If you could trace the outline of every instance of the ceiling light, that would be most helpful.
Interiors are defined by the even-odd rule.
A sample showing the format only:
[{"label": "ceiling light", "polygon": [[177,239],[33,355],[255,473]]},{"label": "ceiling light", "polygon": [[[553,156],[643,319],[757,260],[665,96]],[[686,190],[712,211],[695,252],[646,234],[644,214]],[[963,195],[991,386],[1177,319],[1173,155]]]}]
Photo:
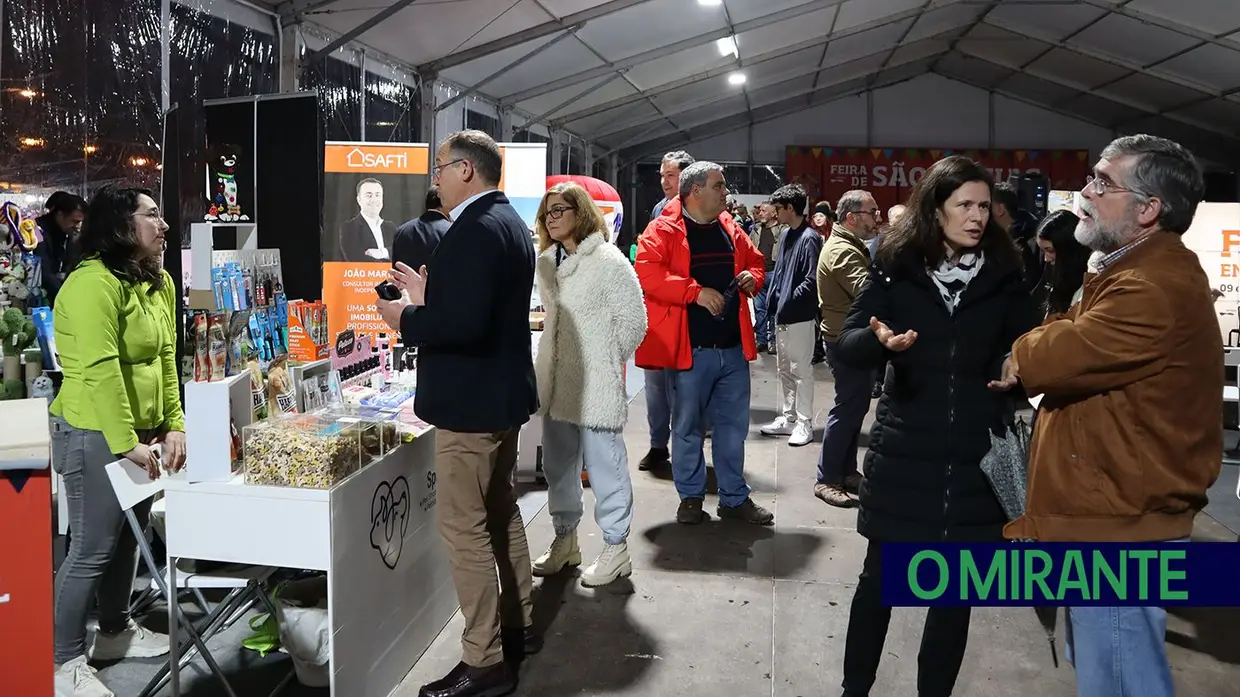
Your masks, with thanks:
[{"label": "ceiling light", "polygon": [[738,49],[735,37],[730,35],[726,37],[721,38],[716,41],[717,48],[721,56],[739,56]]},{"label": "ceiling light", "polygon": [[711,7],[714,6],[718,6],[722,4],[722,0],[698,0],[698,4],[701,6]]},{"label": "ceiling light", "polygon": [[728,80],[729,84],[734,85],[743,85],[746,81],[746,77],[744,73],[740,72],[734,72],[728,75]]}]

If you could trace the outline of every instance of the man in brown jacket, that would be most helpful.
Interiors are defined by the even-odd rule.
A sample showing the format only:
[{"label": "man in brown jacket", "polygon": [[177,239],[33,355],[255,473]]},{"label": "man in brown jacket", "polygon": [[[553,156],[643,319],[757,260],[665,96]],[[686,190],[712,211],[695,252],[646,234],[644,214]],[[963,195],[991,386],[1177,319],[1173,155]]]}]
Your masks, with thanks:
[{"label": "man in brown jacket", "polygon": [[[1063,319],[1049,322],[1017,340],[1005,376],[1009,380],[1018,375],[1029,395],[1044,395],[1031,446],[1026,513],[1005,528],[1007,538],[1053,542],[1107,542],[1140,543],[1188,540],[1195,516],[1207,503],[1206,491],[1219,475],[1222,455],[1221,402],[1224,380],[1222,343],[1206,277],[1197,258],[1181,241],[1204,194],[1203,175],[1192,154],[1176,143],[1144,134],[1115,139],[1103,152],[1083,195],[1076,239],[1093,250],[1081,300]],[[1164,646],[1166,615],[1161,607],[1071,607],[1068,612],[1070,625],[1068,655],[1075,665],[1079,695],[1127,694],[1125,686],[1142,685],[1141,695],[1173,697],[1173,686]]]}]

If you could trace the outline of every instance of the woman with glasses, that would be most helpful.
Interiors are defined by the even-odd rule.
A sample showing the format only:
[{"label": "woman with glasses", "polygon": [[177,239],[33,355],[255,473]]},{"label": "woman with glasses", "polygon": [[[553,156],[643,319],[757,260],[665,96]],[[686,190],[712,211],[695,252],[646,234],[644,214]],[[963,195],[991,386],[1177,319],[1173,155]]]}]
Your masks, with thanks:
[{"label": "woman with glasses", "polygon": [[582,563],[576,530],[583,513],[581,473],[584,466],[595,497],[595,520],[602,531],[606,547],[582,575],[583,586],[598,587],[633,573],[626,542],[632,518],[633,492],[622,430],[627,420],[628,404],[623,369],[646,334],[647,322],[641,289],[634,269],[616,247],[606,242],[606,225],[600,210],[581,186],[565,182],[549,188],[538,208],[536,223],[540,253],[536,267],[542,301],[547,313],[536,359],[540,408],[543,419],[543,465],[549,488],[549,508],[556,535],[548,550],[532,564],[535,576],[548,576]]},{"label": "woman with glasses", "polygon": [[[176,284],[161,265],[167,227],[149,191],[110,187],[100,189],[89,205],[75,256],[79,261],[60,289],[54,312],[54,327],[64,378],[60,393],[51,405],[52,465],[63,478],[72,537],[66,558],[57,572],[54,591],[55,685],[57,697],[112,697],[87,662],[161,656],[169,651],[169,637],[145,629],[130,618],[128,608],[137,566],[137,542],[126,523],[104,467],[122,457],[144,469],[152,480],[160,476],[161,468],[177,472],[185,461],[185,435],[175,359]],[[86,624],[91,609],[98,606],[98,628],[88,649]],[[150,502],[133,507],[139,520],[145,522]],[[162,442],[162,458],[152,447]]]},{"label": "woman with glasses", "polygon": [[[854,303],[835,346],[842,362],[869,371],[888,360],[890,364],[871,433],[859,498],[858,532],[870,541],[851,606],[845,649],[843,689],[845,697],[870,695],[882,655],[891,609],[883,604],[881,574],[904,571],[883,568],[882,551],[884,542],[1001,542],[1007,518],[979,464],[990,448],[990,438],[1011,408],[1007,392],[1016,384],[1008,357],[1013,341],[1034,325],[1032,301],[1024,286],[1021,258],[1011,238],[990,216],[993,180],[989,171],[965,157],[949,157],[934,164],[912,189],[905,214],[884,234],[866,286]],[[918,661],[918,696],[948,697],[952,692],[966,647],[970,618],[969,607],[932,607],[927,613]]]}]

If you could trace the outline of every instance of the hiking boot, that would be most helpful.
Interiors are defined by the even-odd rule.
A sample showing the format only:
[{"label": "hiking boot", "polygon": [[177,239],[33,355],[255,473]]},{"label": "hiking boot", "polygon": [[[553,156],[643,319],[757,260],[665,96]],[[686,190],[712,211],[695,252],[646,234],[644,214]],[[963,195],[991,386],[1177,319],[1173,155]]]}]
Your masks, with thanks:
[{"label": "hiking boot", "polygon": [[582,572],[581,582],[584,587],[591,588],[603,586],[622,578],[626,578],[632,575],[632,564],[625,541],[614,545],[607,545],[595,561]]},{"label": "hiking boot", "polygon": [[815,496],[830,505],[842,508],[850,508],[858,505],[857,499],[850,495],[843,486],[818,483],[814,487],[814,492]]},{"label": "hiking boot", "polygon": [[746,522],[764,526],[773,524],[775,518],[771,512],[753,502],[751,498],[747,498],[742,504],[732,507],[726,507],[721,504],[717,508],[717,514],[720,518],[742,520]]},{"label": "hiking boot", "polygon": [[707,520],[709,516],[703,510],[703,498],[688,498],[681,500],[676,517],[678,523],[689,525],[697,525]]},{"label": "hiking boot", "polygon": [[532,572],[534,576],[542,577],[555,575],[567,567],[578,567],[582,562],[582,557],[578,545],[576,531],[562,535],[557,535],[545,553],[536,559],[532,565]]},{"label": "hiking boot", "polygon": [[639,463],[638,466],[639,471],[649,471],[657,468],[661,469],[670,466],[670,453],[668,448],[658,448],[652,447]]}]

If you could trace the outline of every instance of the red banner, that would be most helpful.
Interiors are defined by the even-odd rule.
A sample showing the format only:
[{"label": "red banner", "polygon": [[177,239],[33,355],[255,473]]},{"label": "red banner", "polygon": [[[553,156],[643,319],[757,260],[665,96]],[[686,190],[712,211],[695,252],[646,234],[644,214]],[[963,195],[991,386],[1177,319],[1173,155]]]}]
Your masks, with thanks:
[{"label": "red banner", "polygon": [[803,184],[809,194],[811,202],[826,200],[834,207],[843,193],[853,189],[864,189],[872,193],[878,205],[884,210],[906,200],[913,186],[934,162],[950,155],[962,155],[973,159],[992,171],[997,181],[1007,181],[1009,177],[1036,171],[1048,177],[1051,189],[1080,190],[1092,168],[1088,150],[976,150],[885,148],[847,148],[808,146],[787,146],[785,181]]}]

